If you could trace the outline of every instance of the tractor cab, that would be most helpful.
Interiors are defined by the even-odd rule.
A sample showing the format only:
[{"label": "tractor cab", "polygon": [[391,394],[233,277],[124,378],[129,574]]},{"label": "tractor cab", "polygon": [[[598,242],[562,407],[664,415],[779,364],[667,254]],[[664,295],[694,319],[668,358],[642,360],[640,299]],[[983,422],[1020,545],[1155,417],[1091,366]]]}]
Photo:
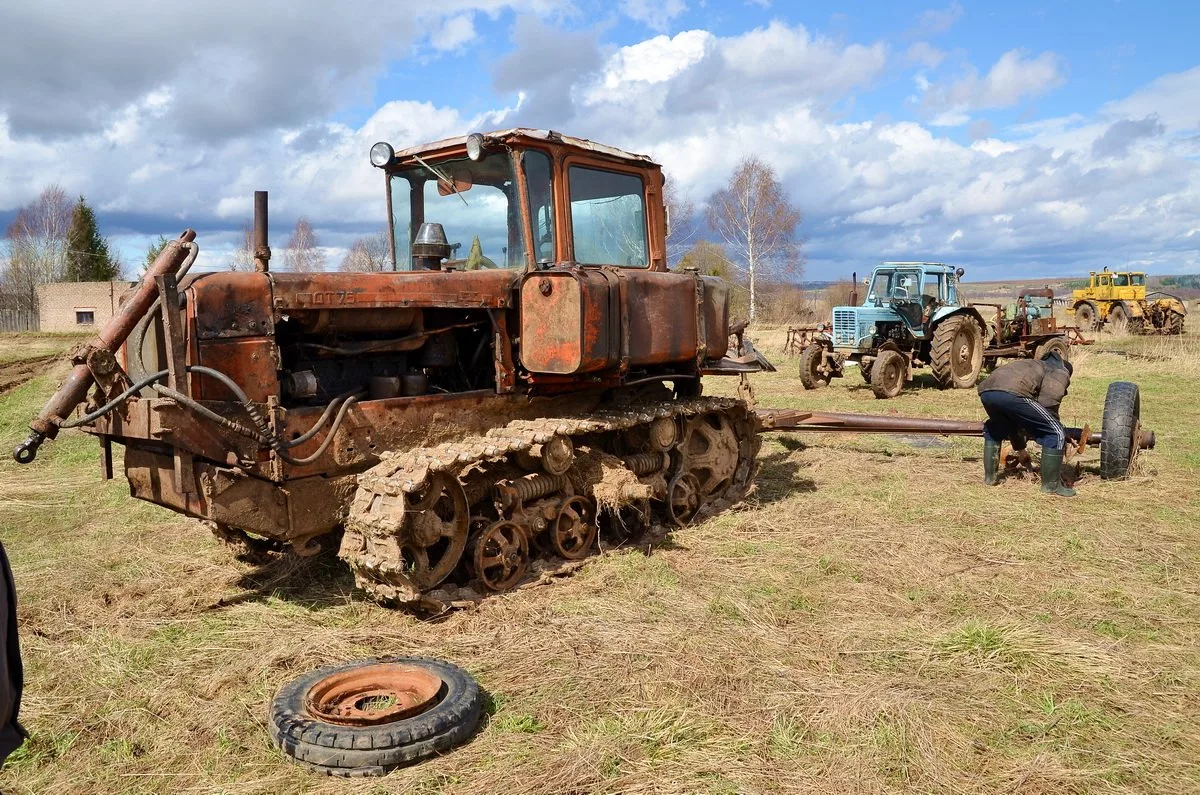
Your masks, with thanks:
[{"label": "tractor cab", "polygon": [[[661,197],[663,182],[661,167],[644,156],[546,130],[517,129],[452,138],[396,152],[384,141],[372,147],[371,162],[385,172],[393,268],[398,271],[432,269],[473,270],[505,268],[530,271],[565,264],[665,271],[665,214]],[[441,255],[435,267],[429,253]]]},{"label": "tractor cab", "polygon": [[875,337],[910,335],[918,339],[925,339],[930,331],[930,324],[944,314],[946,308],[958,308],[957,281],[962,272],[942,263],[905,262],[885,262],[875,268],[870,278],[866,280],[867,294],[861,307],[838,307],[834,308],[833,345],[839,348],[853,348],[874,347]]}]

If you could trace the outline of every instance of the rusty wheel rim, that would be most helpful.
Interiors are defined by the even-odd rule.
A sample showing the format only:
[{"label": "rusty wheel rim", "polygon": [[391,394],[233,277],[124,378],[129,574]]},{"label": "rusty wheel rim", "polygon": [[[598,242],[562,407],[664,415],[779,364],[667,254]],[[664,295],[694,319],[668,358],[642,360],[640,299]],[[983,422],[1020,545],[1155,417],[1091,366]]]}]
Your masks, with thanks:
[{"label": "rusty wheel rim", "polygon": [[685,471],[695,477],[702,493],[707,496],[718,495],[724,492],[729,486],[737,468],[739,453],[737,435],[727,417],[721,414],[698,417],[688,422],[682,447]]},{"label": "rusty wheel rim", "polygon": [[433,706],[443,684],[440,677],[419,666],[395,663],[377,663],[338,671],[320,680],[311,687],[305,697],[305,704],[310,714],[326,722],[351,727],[379,725],[409,718],[422,713]]},{"label": "rusty wheel rim", "polygon": [[405,522],[399,546],[406,576],[420,589],[432,588],[446,578],[458,564],[466,547],[469,521],[467,499],[463,488],[456,478],[445,473],[435,473],[430,476],[428,482],[409,504],[405,513]]},{"label": "rusty wheel rim", "polygon": [[668,496],[667,505],[670,517],[677,526],[683,527],[690,523],[699,511],[703,501],[699,483],[695,476],[690,473],[685,473],[672,480],[668,488]]},{"label": "rusty wheel rim", "polygon": [[528,541],[523,531],[515,522],[499,521],[483,530],[475,542],[473,561],[476,575],[482,585],[489,590],[497,592],[507,590],[517,584],[527,571],[529,560]]},{"label": "rusty wheel rim", "polygon": [[561,509],[551,529],[551,541],[556,553],[569,560],[579,560],[589,555],[597,534],[597,529],[591,504],[585,497],[575,496],[568,500]]}]

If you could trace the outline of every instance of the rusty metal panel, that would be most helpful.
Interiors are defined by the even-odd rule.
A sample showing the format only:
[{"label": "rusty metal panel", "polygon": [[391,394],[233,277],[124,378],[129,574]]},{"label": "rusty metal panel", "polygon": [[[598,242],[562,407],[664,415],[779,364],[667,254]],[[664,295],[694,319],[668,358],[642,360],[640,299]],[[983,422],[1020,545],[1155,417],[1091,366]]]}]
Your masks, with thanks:
[{"label": "rusty metal panel", "polygon": [[575,269],[534,273],[526,277],[521,288],[521,362],[532,373],[575,374],[594,372],[616,367],[620,359],[620,309],[616,279],[603,271]]},{"label": "rusty metal panel", "polygon": [[187,291],[187,312],[199,340],[236,338],[250,336],[270,336],[273,332],[271,309],[271,286],[266,273],[244,273],[224,272],[207,274],[196,280]]},{"label": "rusty metal panel", "polygon": [[697,316],[698,308],[696,279],[691,275],[624,269],[620,274],[626,285],[622,301],[622,313],[628,328],[628,360],[631,367],[689,362],[696,359],[698,348]]},{"label": "rusty metal panel", "polygon": [[[277,373],[276,349],[272,339],[264,337],[245,337],[234,339],[216,339],[200,340],[196,348],[196,363],[219,371],[229,376],[244,390],[252,402],[265,403],[269,397],[279,397],[279,384]],[[235,399],[228,389],[214,378],[192,374],[190,380],[193,397],[206,401],[230,401]]]},{"label": "rusty metal panel", "polygon": [[703,320],[702,327],[702,343],[705,348],[705,359],[718,360],[725,356],[729,348],[730,325],[729,320],[730,284],[723,279],[713,276],[702,276],[701,281],[703,286],[701,311]]},{"label": "rusty metal panel", "polygon": [[512,290],[521,273],[515,270],[498,269],[473,271],[411,271],[355,274],[354,280],[341,273],[270,273],[274,286],[274,307],[276,311],[384,308],[391,307],[501,308],[512,305]]}]

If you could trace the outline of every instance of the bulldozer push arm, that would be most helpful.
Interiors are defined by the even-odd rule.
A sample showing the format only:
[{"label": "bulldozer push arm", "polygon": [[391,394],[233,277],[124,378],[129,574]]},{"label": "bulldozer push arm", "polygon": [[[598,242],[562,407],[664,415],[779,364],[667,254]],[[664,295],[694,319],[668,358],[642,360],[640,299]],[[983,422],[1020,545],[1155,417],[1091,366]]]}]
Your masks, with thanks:
[{"label": "bulldozer push arm", "polygon": [[87,396],[87,392],[97,378],[119,373],[114,355],[139,322],[151,308],[158,296],[157,278],[164,275],[181,276],[195,259],[198,249],[194,242],[196,233],[188,228],[175,240],[168,243],[153,262],[135,293],[126,300],[112,320],[91,340],[72,353],[73,369],[68,377],[30,425],[31,435],[14,449],[13,458],[20,463],[32,462],[45,439],[55,439],[65,420]]}]

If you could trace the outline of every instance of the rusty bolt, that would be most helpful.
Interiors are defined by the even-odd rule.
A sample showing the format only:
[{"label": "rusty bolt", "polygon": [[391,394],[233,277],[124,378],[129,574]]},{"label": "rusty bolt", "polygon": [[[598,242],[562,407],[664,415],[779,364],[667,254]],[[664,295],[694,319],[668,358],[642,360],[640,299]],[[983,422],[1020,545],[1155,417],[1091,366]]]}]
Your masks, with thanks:
[{"label": "rusty bolt", "polygon": [[549,296],[552,291],[552,284],[550,279],[544,277],[539,280],[539,285],[538,285],[540,293],[544,296]]}]

